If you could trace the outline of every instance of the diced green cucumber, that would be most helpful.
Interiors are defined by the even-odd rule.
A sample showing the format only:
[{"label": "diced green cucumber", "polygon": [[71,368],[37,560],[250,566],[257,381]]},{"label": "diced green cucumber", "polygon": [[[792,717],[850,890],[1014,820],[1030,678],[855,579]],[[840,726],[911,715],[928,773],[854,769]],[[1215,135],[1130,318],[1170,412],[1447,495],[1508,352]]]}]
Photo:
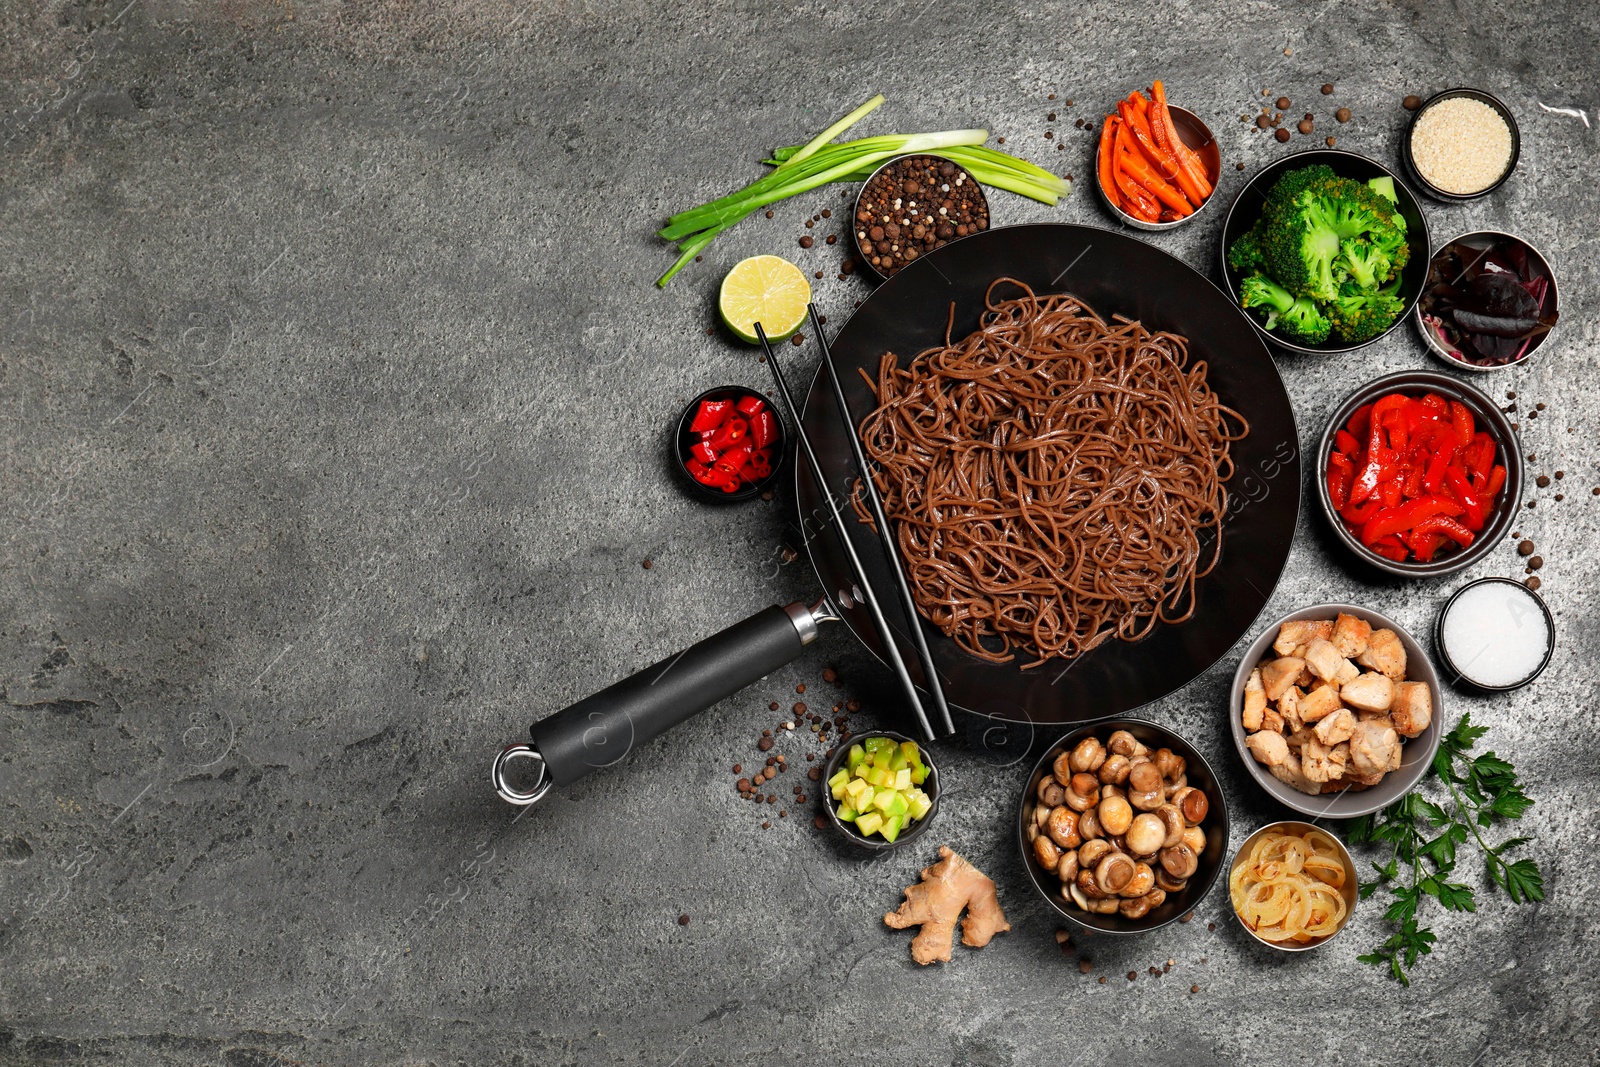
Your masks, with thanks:
[{"label": "diced green cucumber", "polygon": [[894,772],[893,788],[897,790],[904,791],[908,790],[913,787],[912,778],[912,771],[908,768],[902,768]]},{"label": "diced green cucumber", "polygon": [[912,794],[908,803],[908,814],[913,819],[923,819],[931,808],[931,799],[924,793],[918,791]]},{"label": "diced green cucumber", "polygon": [[853,822],[857,820],[858,816],[857,810],[847,804],[842,804],[838,809],[837,814],[841,821],[848,822]]},{"label": "diced green cucumber", "polygon": [[912,769],[910,778],[913,785],[921,786],[925,781],[927,776],[927,770],[925,766],[919,766]]},{"label": "diced green cucumber", "polygon": [[869,836],[879,831],[884,823],[883,816],[876,812],[867,812],[857,816],[855,823],[857,830],[865,836]]},{"label": "diced green cucumber", "polygon": [[869,753],[873,753],[882,748],[895,745],[892,739],[884,737],[873,737],[867,739],[862,743],[865,750]]},{"label": "diced green cucumber", "polygon": [[847,754],[846,765],[849,771],[854,771],[866,761],[866,753],[861,744],[852,744]]},{"label": "diced green cucumber", "polygon": [[892,842],[896,840],[904,825],[904,815],[891,815],[885,819],[883,824],[879,831],[882,837],[887,841]]}]

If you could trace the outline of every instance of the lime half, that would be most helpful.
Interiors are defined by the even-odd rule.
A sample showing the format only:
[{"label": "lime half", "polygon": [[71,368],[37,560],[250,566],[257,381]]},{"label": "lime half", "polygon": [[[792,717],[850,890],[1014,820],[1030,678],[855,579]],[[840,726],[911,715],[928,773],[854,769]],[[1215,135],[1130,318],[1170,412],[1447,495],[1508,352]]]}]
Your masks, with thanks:
[{"label": "lime half", "polygon": [[804,323],[812,289],[802,271],[792,263],[775,255],[760,255],[738,262],[725,277],[720,288],[719,309],[723,323],[734,333],[748,343],[758,343],[754,325],[759,321],[771,342],[781,341],[791,336]]}]

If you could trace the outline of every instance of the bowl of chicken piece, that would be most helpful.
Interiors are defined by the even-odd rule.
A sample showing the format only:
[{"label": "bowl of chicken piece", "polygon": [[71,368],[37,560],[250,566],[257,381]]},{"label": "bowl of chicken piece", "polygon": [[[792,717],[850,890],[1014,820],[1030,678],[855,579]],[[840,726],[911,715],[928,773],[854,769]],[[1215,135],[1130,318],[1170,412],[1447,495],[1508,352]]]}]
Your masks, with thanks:
[{"label": "bowl of chicken piece", "polygon": [[1375,812],[1410,792],[1427,772],[1440,742],[1442,709],[1438,675],[1421,645],[1397,621],[1356,605],[1332,603],[1301,608],[1275,623],[1252,643],[1235,673],[1230,710],[1231,730],[1240,757],[1260,785],[1288,808],[1311,817],[1350,818]]}]

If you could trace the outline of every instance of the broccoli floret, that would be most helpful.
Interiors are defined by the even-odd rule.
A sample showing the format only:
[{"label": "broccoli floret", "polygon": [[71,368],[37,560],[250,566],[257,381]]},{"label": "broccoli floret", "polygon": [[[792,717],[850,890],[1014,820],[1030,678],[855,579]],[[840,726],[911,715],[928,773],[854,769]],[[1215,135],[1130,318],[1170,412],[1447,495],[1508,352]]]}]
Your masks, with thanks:
[{"label": "broccoli floret", "polygon": [[1364,289],[1375,289],[1388,280],[1392,269],[1388,254],[1372,242],[1363,238],[1354,238],[1342,242],[1340,254],[1334,265],[1335,275],[1342,281],[1350,281]]},{"label": "broccoli floret", "polygon": [[1374,248],[1389,260],[1391,275],[1397,275],[1409,262],[1410,248],[1404,228],[1402,218],[1397,212],[1393,217],[1393,221],[1401,225],[1375,231],[1368,236]]},{"label": "broccoli floret", "polygon": [[1234,241],[1228,252],[1227,260],[1230,268],[1239,273],[1246,273],[1263,269],[1265,265],[1260,242],[1261,223],[1258,219],[1257,224]]},{"label": "broccoli floret", "polygon": [[[1348,267],[1334,268],[1344,242],[1370,233],[1387,235],[1384,250],[1392,262],[1395,254],[1387,248],[1397,238],[1403,244],[1403,233],[1394,226],[1394,205],[1363,183],[1337,176],[1325,167],[1312,167],[1286,173],[1273,188],[1262,216],[1260,243],[1267,272],[1294,295],[1309,297],[1320,302],[1332,301],[1337,294],[1340,272],[1348,273]],[[1382,276],[1374,275],[1370,284],[1383,281]]]},{"label": "broccoli floret", "polygon": [[1266,312],[1265,327],[1270,330],[1277,329],[1286,337],[1313,344],[1326,340],[1330,330],[1330,321],[1318,309],[1314,302],[1304,297],[1296,297],[1264,274],[1254,272],[1241,281],[1241,303],[1244,308],[1264,308]]},{"label": "broccoli floret", "polygon": [[1397,203],[1398,198],[1392,177],[1386,176],[1370,179],[1367,183],[1368,187],[1392,203]]},{"label": "broccoli floret", "polygon": [[1341,340],[1354,343],[1365,342],[1378,336],[1390,327],[1403,310],[1403,301],[1398,297],[1399,279],[1382,289],[1373,290],[1346,283],[1337,297],[1326,307],[1333,331]]}]

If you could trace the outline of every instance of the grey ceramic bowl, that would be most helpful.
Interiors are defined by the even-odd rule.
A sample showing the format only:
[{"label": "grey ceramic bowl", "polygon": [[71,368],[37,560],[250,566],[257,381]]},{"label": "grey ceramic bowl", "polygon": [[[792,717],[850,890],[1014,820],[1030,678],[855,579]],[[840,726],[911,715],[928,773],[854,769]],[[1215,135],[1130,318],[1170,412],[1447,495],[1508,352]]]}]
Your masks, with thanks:
[{"label": "grey ceramic bowl", "polygon": [[[1434,577],[1453,573],[1472,565],[1494,551],[1505,539],[1517,517],[1525,474],[1524,457],[1510,422],[1491,399],[1477,389],[1445,374],[1422,370],[1396,372],[1370,382],[1353,392],[1332,414],[1324,430],[1317,454],[1314,480],[1323,511],[1340,542],[1359,559],[1377,569],[1400,577]],[[1507,475],[1494,512],[1470,546],[1435,558],[1431,563],[1393,561],[1368,550],[1346,526],[1332,504],[1325,475],[1336,432],[1345,425],[1357,408],[1399,389],[1413,396],[1431,391],[1464,404],[1472,411],[1476,425],[1497,440],[1497,462],[1506,466]]]},{"label": "grey ceramic bowl", "polygon": [[892,731],[876,730],[852,737],[848,743],[840,743],[824,767],[822,776],[817,785],[828,821],[839,834],[853,845],[871,851],[886,851],[901,847],[921,836],[938,812],[941,792],[937,765],[924,743],[916,742],[928,772],[922,788],[931,801],[930,809],[922,819],[914,820],[892,843],[877,835],[867,837],[838,817],[839,802],[833,799],[827,782],[844,765],[850,746],[872,737],[887,737],[899,742],[917,740]]},{"label": "grey ceramic bowl", "polygon": [[[1047,750],[1031,770],[1017,810],[1017,838],[1022,861],[1033,886],[1062,918],[1081,928],[1104,933],[1121,934],[1145,933],[1164,927],[1193,909],[1211,888],[1225,864],[1229,825],[1226,801],[1212,769],[1196,749],[1176,733],[1147,720],[1123,718],[1101,720],[1078,727]],[[1126,730],[1152,749],[1166,747],[1185,760],[1187,783],[1205,793],[1209,809],[1201,825],[1206,835],[1206,846],[1199,858],[1199,867],[1182,892],[1174,894],[1141,919],[1131,919],[1118,914],[1102,915],[1081,910],[1062,901],[1060,880],[1036,861],[1027,830],[1041,777],[1050,774],[1055,759],[1090,735],[1104,741],[1116,730]]]},{"label": "grey ceramic bowl", "polygon": [[1099,155],[1097,147],[1094,185],[1099,192],[1102,201],[1117,220],[1131,227],[1148,232],[1163,232],[1177,228],[1197,218],[1211,202],[1217,199],[1217,186],[1220,180],[1221,166],[1220,149],[1209,127],[1193,112],[1168,104],[1175,130],[1185,145],[1198,155],[1207,180],[1214,190],[1190,215],[1167,222],[1152,223],[1133,217],[1121,209],[1111,198],[1098,179],[1099,170],[1098,165]]},{"label": "grey ceramic bowl", "polygon": [[[1460,87],[1438,93],[1423,103],[1414,114],[1408,125],[1401,147],[1401,159],[1408,173],[1428,196],[1446,203],[1462,203],[1488,195],[1500,187],[1515,171],[1520,155],[1520,132],[1516,119],[1508,107],[1493,95],[1478,89]],[[1471,99],[1485,104],[1498,113],[1509,129],[1511,140],[1511,154],[1505,170],[1497,180],[1484,189],[1468,194],[1447,192],[1430,183],[1421,173],[1416,164],[1412,149],[1412,141],[1417,125],[1425,114],[1435,105],[1446,100],[1459,98]]]},{"label": "grey ceramic bowl", "polygon": [[[1229,704],[1229,722],[1236,749],[1248,772],[1266,792],[1292,810],[1316,818],[1346,819],[1375,812],[1410,792],[1424,776],[1440,743],[1444,710],[1439,679],[1430,658],[1413,636],[1395,621],[1375,611],[1351,604],[1327,603],[1299,609],[1274,622],[1247,649],[1235,673]],[[1407,680],[1427,682],[1432,695],[1432,717],[1428,727],[1418,737],[1404,740],[1401,768],[1386,775],[1379,784],[1364,790],[1351,790],[1314,796],[1299,791],[1273,777],[1247,750],[1242,718],[1244,688],[1250,673],[1267,655],[1283,623],[1309,619],[1333,619],[1341,612],[1366,620],[1374,629],[1387,628],[1396,632],[1407,654]]]},{"label": "grey ceramic bowl", "polygon": [[[1526,350],[1518,359],[1502,364],[1479,365],[1458,357],[1436,327],[1428,322],[1426,317],[1427,289],[1414,310],[1413,319],[1419,333],[1431,352],[1443,362],[1456,369],[1478,373],[1496,372],[1523,365],[1560,325],[1558,320],[1556,327],[1531,339]],[[1458,242],[1485,249],[1498,242],[1514,242],[1525,250],[1534,275],[1544,277],[1549,284],[1539,313],[1559,313],[1560,307],[1558,283],[1546,257],[1522,237],[1498,231],[1485,230],[1465,233],[1445,242],[1433,255],[1437,261],[1447,246]],[[1430,260],[1429,280],[1431,289],[1433,267]]]},{"label": "grey ceramic bowl", "polygon": [[1290,832],[1301,835],[1311,830],[1320,830],[1333,840],[1345,873],[1345,884],[1339,891],[1345,902],[1347,910],[1344,919],[1333,933],[1305,943],[1270,941],[1261,937],[1245,923],[1233,906],[1230,889],[1230,908],[1241,927],[1257,942],[1274,950],[1293,953],[1312,950],[1330,942],[1348,927],[1358,904],[1359,890],[1359,876],[1353,859],[1343,842],[1325,828],[1304,822],[1290,820],[1268,824],[1253,832],[1238,849],[1229,866],[1230,884],[1232,873],[1243,864],[1258,840],[1269,832]]}]

